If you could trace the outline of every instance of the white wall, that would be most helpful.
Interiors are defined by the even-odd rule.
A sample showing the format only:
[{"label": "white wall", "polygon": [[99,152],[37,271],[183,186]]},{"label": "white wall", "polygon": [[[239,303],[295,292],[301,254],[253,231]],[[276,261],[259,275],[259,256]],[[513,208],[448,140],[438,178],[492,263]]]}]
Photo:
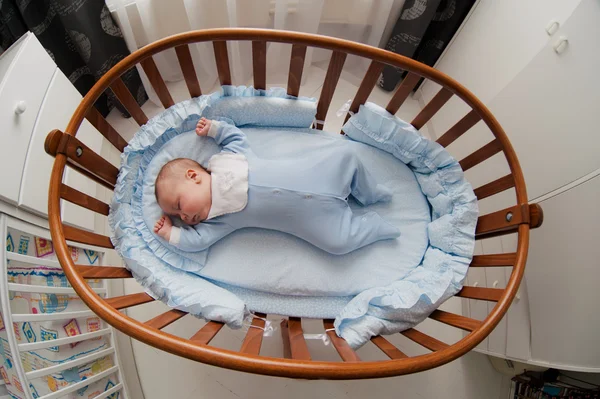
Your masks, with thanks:
[{"label": "white wall", "polygon": [[[548,42],[550,38],[546,33],[545,28],[549,21],[554,19],[563,24],[582,0],[501,0],[480,0],[470,17],[443,56],[437,63],[436,68],[456,79],[487,104],[513,79]],[[459,99],[452,99],[436,116],[432,122],[437,138],[467,112],[467,108]],[[438,85],[428,82],[422,88],[423,97],[427,102],[439,89]]]}]

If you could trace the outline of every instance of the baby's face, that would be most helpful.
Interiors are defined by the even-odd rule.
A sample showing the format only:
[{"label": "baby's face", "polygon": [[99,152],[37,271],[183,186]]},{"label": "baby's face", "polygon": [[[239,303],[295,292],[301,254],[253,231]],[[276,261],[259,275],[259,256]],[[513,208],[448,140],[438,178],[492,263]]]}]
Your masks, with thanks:
[{"label": "baby's face", "polygon": [[212,204],[211,195],[211,178],[210,174],[203,170],[185,169],[183,178],[176,176],[168,179],[161,184],[159,200],[159,204],[166,214],[180,217],[182,221],[189,225],[195,225],[206,219],[210,210]]}]

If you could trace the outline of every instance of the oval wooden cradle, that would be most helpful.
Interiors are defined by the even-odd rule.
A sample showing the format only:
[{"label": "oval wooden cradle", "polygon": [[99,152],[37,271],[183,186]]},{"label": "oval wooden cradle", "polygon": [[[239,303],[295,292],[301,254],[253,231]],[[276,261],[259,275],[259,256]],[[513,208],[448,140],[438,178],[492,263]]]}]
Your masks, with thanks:
[{"label": "oval wooden cradle", "polygon": [[[542,224],[542,212],[540,206],[528,204],[525,181],[516,155],[502,127],[482,102],[455,80],[428,66],[385,50],[335,38],[285,31],[250,29],[213,29],[182,33],[150,44],[131,54],[108,71],[89,92],[75,111],[65,131],[53,130],[46,139],[46,151],[55,157],[49,188],[49,221],[53,242],[62,268],[77,293],[94,312],[111,325],[133,338],[176,355],[216,366],[260,374],[309,379],[346,379],[384,377],[413,373],[437,367],[458,358],[478,345],[494,328],[506,313],[517,291],[523,275],[528,251],[530,229]],[[109,248],[113,247],[109,238],[63,224],[60,211],[61,198],[102,215],[109,215],[107,204],[62,183],[66,165],[107,188],[114,189],[119,170],[75,137],[85,117],[121,152],[127,143],[94,108],[94,102],[107,89],[111,90],[140,126],[148,120],[119,76],[140,63],[165,108],[172,106],[174,102],[151,56],[174,47],[191,97],[202,95],[188,45],[199,42],[212,42],[221,86],[232,84],[227,49],[227,41],[252,41],[254,87],[261,89],[266,87],[266,57],[267,41],[291,44],[291,54],[287,92],[294,96],[298,95],[307,47],[315,47],[332,51],[317,108],[316,121],[324,121],[348,54],[368,58],[370,64],[351,104],[350,111],[355,112],[367,99],[386,64],[409,71],[385,108],[394,115],[422,77],[440,85],[441,89],[411,122],[419,130],[453,96],[458,96],[471,110],[436,141],[446,147],[481,120],[490,129],[494,139],[460,161],[462,168],[467,170],[501,152],[512,173],[502,177],[491,176],[490,182],[474,190],[479,200],[513,188],[516,194],[515,206],[478,217],[476,239],[516,233],[518,240],[516,252],[474,256],[471,267],[513,267],[505,289],[465,286],[457,297],[488,301],[496,304],[483,321],[439,310],[435,311],[428,317],[469,333],[453,344],[444,343],[416,329],[407,330],[400,334],[431,351],[423,355],[408,357],[382,335],[371,340],[389,359],[378,361],[364,361],[333,331],[326,332],[343,361],[313,361],[304,338],[301,319],[289,316],[281,322],[284,346],[284,358],[259,356],[264,332],[259,328],[249,328],[239,352],[210,346],[210,341],[224,327],[221,323],[209,321],[192,337],[179,337],[160,330],[187,314],[173,309],[144,322],[128,317],[119,310],[153,301],[151,297],[144,293],[108,298],[99,297],[85,281],[91,278],[131,278],[130,272],[122,267],[92,267],[76,265],[71,259],[66,240]],[[264,319],[254,317],[253,326],[264,327]],[[333,320],[323,320],[324,330],[332,328]],[[317,122],[316,129],[322,129],[323,125]]]}]

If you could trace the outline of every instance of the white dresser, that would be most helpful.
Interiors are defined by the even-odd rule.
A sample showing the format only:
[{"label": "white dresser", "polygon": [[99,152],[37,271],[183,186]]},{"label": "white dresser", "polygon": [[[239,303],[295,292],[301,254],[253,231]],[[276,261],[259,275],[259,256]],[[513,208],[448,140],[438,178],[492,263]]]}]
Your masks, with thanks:
[{"label": "white dresser", "polygon": [[[66,280],[54,254],[47,223],[47,196],[53,158],[44,152],[44,140],[51,129],[64,129],[82,97],[56,65],[33,34],[28,33],[0,56],[0,203],[0,232],[6,245],[0,252],[0,398],[37,399],[71,398],[102,399],[128,399],[129,395],[123,375],[116,331],[92,313],[77,296]],[[87,230],[105,232],[105,221],[86,209],[63,201],[61,207],[65,222]],[[95,266],[104,264],[106,250],[71,242],[73,256],[77,264]],[[95,198],[102,188],[69,168],[65,175],[65,183]],[[85,120],[77,137],[99,154],[105,139]],[[111,286],[105,279],[89,282],[101,296],[109,293]],[[127,366],[131,365],[132,359],[124,359]]]},{"label": "white dresser", "polygon": [[[487,354],[546,367],[587,372],[600,372],[600,314],[597,309],[600,298],[598,283],[600,279],[600,207],[600,137],[598,133],[600,94],[600,54],[597,50],[600,36],[600,3],[595,0],[582,0],[571,2],[548,2],[530,19],[528,29],[535,33],[542,44],[531,56],[510,79],[503,75],[507,84],[485,103],[501,123],[518,155],[526,181],[529,201],[540,203],[544,211],[544,224],[531,232],[530,249],[524,279],[517,296],[506,316],[477,350]],[[499,154],[465,173],[475,188],[510,172]],[[491,140],[491,133],[480,123],[449,147],[453,155],[460,159]],[[503,288],[509,279],[510,268],[470,268],[468,276],[468,285]],[[475,254],[489,254],[516,251],[516,242],[513,236],[478,241]],[[464,109],[449,101],[434,121],[438,136],[464,115]],[[483,214],[513,205],[515,198],[513,189],[479,202]],[[482,321],[495,304],[477,300],[464,300],[463,314]],[[497,49],[487,48],[474,34],[462,38],[461,49],[464,57]],[[550,35],[545,32],[547,20],[539,19],[538,12],[561,21],[558,30]],[[492,68],[476,73],[491,80],[489,88],[496,84]],[[466,58],[452,65],[483,65],[472,58]],[[495,58],[492,53],[483,53],[490,63],[500,62],[502,57]],[[566,7],[560,19],[553,14]],[[501,7],[502,2],[487,2],[495,7]],[[486,90],[477,90],[476,94],[486,94]],[[512,53],[519,56],[518,45]],[[510,34],[523,34],[520,29]]]}]

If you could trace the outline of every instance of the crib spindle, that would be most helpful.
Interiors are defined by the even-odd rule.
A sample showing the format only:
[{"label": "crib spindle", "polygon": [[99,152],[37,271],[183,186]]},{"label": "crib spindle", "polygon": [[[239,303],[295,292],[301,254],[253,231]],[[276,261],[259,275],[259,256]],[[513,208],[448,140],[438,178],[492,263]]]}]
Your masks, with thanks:
[{"label": "crib spindle", "polygon": [[493,302],[498,302],[500,299],[504,291],[503,289],[491,288],[479,287],[465,286],[455,295],[459,297],[472,299],[483,300]]},{"label": "crib spindle", "polygon": [[469,155],[464,158],[459,162],[463,170],[466,171],[471,168],[488,159],[502,150],[502,147],[498,139],[494,139],[494,140],[485,145],[473,153]]},{"label": "crib spindle", "polygon": [[481,216],[479,217],[475,233],[477,238],[480,239],[485,235],[491,233],[503,232],[509,230],[514,231],[519,224],[528,223],[530,222],[529,208],[528,205],[518,205]]},{"label": "crib spindle", "polygon": [[133,277],[130,271],[123,267],[97,266],[75,265],[76,270],[79,272],[84,279],[110,279],[131,278]]},{"label": "crib spindle", "polygon": [[50,155],[55,156],[60,153],[67,155],[69,166],[79,171],[97,182],[106,186],[112,190],[117,179],[118,169],[84,144],[74,136],[64,133],[56,129],[49,133],[45,141],[45,151]]},{"label": "crib spindle", "polygon": [[135,294],[130,294],[121,296],[113,297],[105,299],[106,303],[110,306],[118,310],[135,306],[142,304],[149,303],[155,300],[149,295],[145,293],[137,293]]},{"label": "crib spindle", "polygon": [[259,355],[263,337],[264,329],[266,324],[264,318],[266,318],[266,314],[256,313],[256,317],[254,317],[245,337],[240,350],[241,353],[256,355]]},{"label": "crib spindle", "polygon": [[157,316],[145,322],[144,324],[157,329],[162,329],[183,317],[188,313],[176,309],[172,309]]},{"label": "crib spindle", "polygon": [[69,240],[81,243],[86,244],[97,246],[105,248],[113,249],[114,247],[109,237],[84,230],[74,227],[63,224],[63,230],[66,240]]},{"label": "crib spindle", "polygon": [[473,256],[472,263],[471,261],[470,267],[502,267],[513,266],[516,261],[516,253],[504,253],[500,254],[478,255]]},{"label": "crib spindle", "polygon": [[265,41],[252,41],[253,70],[254,86],[257,89],[266,89],[266,58],[267,46]]},{"label": "crib spindle", "polygon": [[304,64],[307,48],[306,46],[294,44],[292,47],[288,80],[287,94],[296,97],[298,96],[299,92]]},{"label": "crib spindle", "polygon": [[391,359],[401,359],[409,357],[397,348],[390,342],[382,336],[375,336],[371,338],[371,342],[373,343],[383,352]]},{"label": "crib spindle", "polygon": [[400,333],[404,336],[424,347],[432,351],[436,351],[444,349],[450,346],[449,345],[417,330],[411,328]]},{"label": "crib spindle", "polygon": [[216,61],[219,79],[221,85],[230,85],[232,84],[228,53],[227,50],[227,45],[225,41],[214,41],[213,44],[215,59]]},{"label": "crib spindle", "polygon": [[202,95],[201,88],[197,76],[193,62],[190,50],[188,44],[183,44],[185,45],[176,46],[175,49],[179,64],[183,74],[189,93],[192,98],[198,97]]},{"label": "crib spindle", "polygon": [[394,115],[399,109],[408,97],[416,85],[419,81],[421,77],[415,73],[409,72],[404,78],[398,87],[394,95],[386,107],[387,111]]},{"label": "crib spindle", "polygon": [[350,116],[350,112],[354,113],[358,112],[360,105],[365,103],[373,89],[379,78],[385,65],[376,61],[372,61],[366,73],[350,106],[349,113],[348,112],[345,118],[344,123],[348,120]]},{"label": "crib spindle", "polygon": [[442,107],[453,95],[448,89],[442,88],[432,99],[421,111],[413,120],[411,123],[417,130],[421,129]]},{"label": "crib spindle", "polygon": [[334,327],[334,321],[330,319],[324,319],[323,322],[325,329],[330,331],[325,331],[340,356],[345,362],[357,362],[361,360],[352,348],[348,344],[344,339],[339,337],[333,329]]},{"label": "crib spindle", "polygon": [[109,212],[109,205],[75,189],[65,184],[61,184],[60,189],[60,196],[65,200],[100,214],[108,216]]},{"label": "crib spindle", "polygon": [[123,81],[119,78],[114,81],[110,86],[110,88],[113,92],[117,98],[125,108],[132,116],[139,126],[141,126],[148,122],[148,118],[147,117],[138,104],[136,100],[126,86]]},{"label": "crib spindle", "polygon": [[436,142],[446,148],[449,145],[461,136],[470,129],[481,120],[480,115],[474,110],[472,110],[460,120],[438,139]]},{"label": "crib spindle", "polygon": [[296,317],[289,317],[289,320],[284,320],[287,324],[287,336],[290,354],[290,358],[300,360],[311,360],[310,351],[309,353],[308,347],[305,340],[301,322],[301,319]]},{"label": "crib spindle", "polygon": [[141,65],[164,108],[166,109],[174,105],[174,102],[168,89],[161,75],[155,62],[151,56],[139,62]]},{"label": "crib spindle", "polygon": [[93,106],[88,109],[85,115],[85,117],[118,151],[123,152],[125,147],[127,146],[127,142],[106,120],[94,106]]},{"label": "crib spindle", "polygon": [[512,174],[509,174],[475,189],[474,192],[479,201],[483,199],[504,191],[511,188],[515,186],[514,178],[513,178]]},{"label": "crib spindle", "polygon": [[224,324],[219,322],[209,321],[197,332],[189,339],[197,344],[208,345],[212,339],[216,336],[219,331],[223,328]]},{"label": "crib spindle", "polygon": [[347,54],[345,53],[333,51],[321,92],[317,107],[315,128],[321,130],[322,130],[327,113],[336,87],[340,77]]},{"label": "crib spindle", "polygon": [[467,331],[473,331],[481,326],[482,322],[478,320],[473,319],[459,315],[447,312],[440,310],[436,310],[430,314],[429,318],[460,329]]}]

